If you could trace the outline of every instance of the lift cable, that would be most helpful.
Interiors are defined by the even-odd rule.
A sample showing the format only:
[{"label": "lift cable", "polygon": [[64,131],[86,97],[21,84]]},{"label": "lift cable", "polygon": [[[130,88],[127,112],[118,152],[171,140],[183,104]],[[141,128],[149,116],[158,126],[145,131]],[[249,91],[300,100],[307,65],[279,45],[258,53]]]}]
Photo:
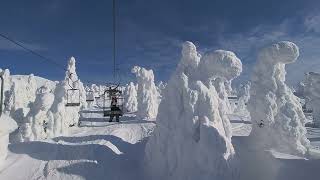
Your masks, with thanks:
[{"label": "lift cable", "polygon": [[[68,71],[64,66],[58,63],[54,60],[38,53],[31,49],[25,46],[21,43],[1,33],[0,32],[0,37],[1,37],[20,47],[26,51],[38,57],[44,61],[42,62],[48,62],[54,65],[59,68],[60,68],[64,71]],[[85,81],[87,80],[83,81],[89,84],[112,84],[110,83],[94,81]],[[70,74],[69,77],[70,79],[70,76],[73,74]]]},{"label": "lift cable", "polygon": [[53,60],[42,55],[24,46],[23,44],[16,41],[1,33],[0,32],[0,36],[16,45],[22,48],[32,54],[41,58],[46,61],[51,63],[52,64],[56,65],[58,67],[64,69],[62,70],[68,71],[65,67],[60,64],[59,64]]}]

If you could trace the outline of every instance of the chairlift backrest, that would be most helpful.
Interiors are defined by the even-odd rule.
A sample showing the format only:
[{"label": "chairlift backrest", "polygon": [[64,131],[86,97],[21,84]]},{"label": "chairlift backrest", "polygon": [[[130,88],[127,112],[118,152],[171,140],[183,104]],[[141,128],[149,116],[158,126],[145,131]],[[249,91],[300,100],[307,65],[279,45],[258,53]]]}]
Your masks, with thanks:
[{"label": "chairlift backrest", "polygon": [[67,92],[67,102],[66,106],[80,106],[80,90],[78,89],[68,89]]}]

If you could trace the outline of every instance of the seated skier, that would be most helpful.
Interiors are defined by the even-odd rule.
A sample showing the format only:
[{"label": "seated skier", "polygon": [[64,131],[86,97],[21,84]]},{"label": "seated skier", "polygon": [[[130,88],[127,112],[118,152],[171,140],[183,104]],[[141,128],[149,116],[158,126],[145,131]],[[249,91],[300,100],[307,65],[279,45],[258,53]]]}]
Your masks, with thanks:
[{"label": "seated skier", "polygon": [[120,116],[118,112],[120,111],[120,109],[117,105],[117,99],[116,97],[112,97],[111,102],[111,113],[110,117],[109,122],[113,122],[112,121],[115,115],[116,117],[116,122],[119,122],[119,116]]}]

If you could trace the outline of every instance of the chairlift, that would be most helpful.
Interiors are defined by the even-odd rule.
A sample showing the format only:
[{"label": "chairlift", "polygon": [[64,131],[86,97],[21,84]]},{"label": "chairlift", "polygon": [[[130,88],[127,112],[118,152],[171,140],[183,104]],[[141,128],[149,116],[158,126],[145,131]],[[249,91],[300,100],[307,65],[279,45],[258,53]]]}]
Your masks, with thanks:
[{"label": "chairlift", "polygon": [[89,102],[94,102],[95,101],[94,92],[92,90],[88,90],[86,93],[86,101]]},{"label": "chairlift", "polygon": [[[69,107],[75,107],[80,106],[80,91],[79,89],[74,87],[74,83],[80,80],[76,79],[78,80],[72,80],[72,77],[73,73],[70,73],[69,76],[68,81],[67,81],[70,88],[71,89],[67,89],[67,101],[66,106]],[[70,84],[70,81],[72,81],[72,84]]]},{"label": "chairlift", "polygon": [[122,91],[120,89],[118,84],[117,86],[113,88],[112,86],[105,90],[104,95],[104,103],[103,107],[104,117],[105,117],[109,116],[111,119],[115,116],[118,118],[123,115],[123,109],[124,99],[122,95]]}]

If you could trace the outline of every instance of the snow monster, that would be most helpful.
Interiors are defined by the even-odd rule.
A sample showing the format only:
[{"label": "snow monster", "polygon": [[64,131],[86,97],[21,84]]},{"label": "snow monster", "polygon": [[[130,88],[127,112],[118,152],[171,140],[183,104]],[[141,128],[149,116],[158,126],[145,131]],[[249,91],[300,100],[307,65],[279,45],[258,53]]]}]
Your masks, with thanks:
[{"label": "snow monster", "polygon": [[258,55],[258,59],[252,75],[252,84],[250,92],[251,96],[250,100],[248,102],[248,109],[251,115],[253,126],[252,132],[249,137],[255,148],[262,151],[272,149],[284,153],[299,155],[304,155],[308,152],[308,147],[310,143],[306,136],[306,129],[304,126],[306,122],[306,119],[298,99],[291,90],[285,83],[285,76],[286,74],[285,65],[295,62],[299,55],[299,50],[295,43],[283,41],[274,44],[261,50]]},{"label": "snow monster", "polygon": [[233,52],[221,50],[207,52],[203,57],[197,52],[195,45],[190,42],[184,42],[182,50],[182,57],[175,72],[171,77],[163,93],[163,98],[160,104],[157,119],[157,126],[153,134],[147,142],[145,152],[145,171],[148,179],[158,180],[163,179],[180,180],[197,179],[206,180],[212,179],[227,180],[237,179],[238,174],[235,165],[234,149],[231,140],[232,134],[230,121],[226,115],[228,111],[216,88],[220,88],[216,82],[224,82],[227,80],[231,80],[240,75],[242,71],[242,63]]}]

